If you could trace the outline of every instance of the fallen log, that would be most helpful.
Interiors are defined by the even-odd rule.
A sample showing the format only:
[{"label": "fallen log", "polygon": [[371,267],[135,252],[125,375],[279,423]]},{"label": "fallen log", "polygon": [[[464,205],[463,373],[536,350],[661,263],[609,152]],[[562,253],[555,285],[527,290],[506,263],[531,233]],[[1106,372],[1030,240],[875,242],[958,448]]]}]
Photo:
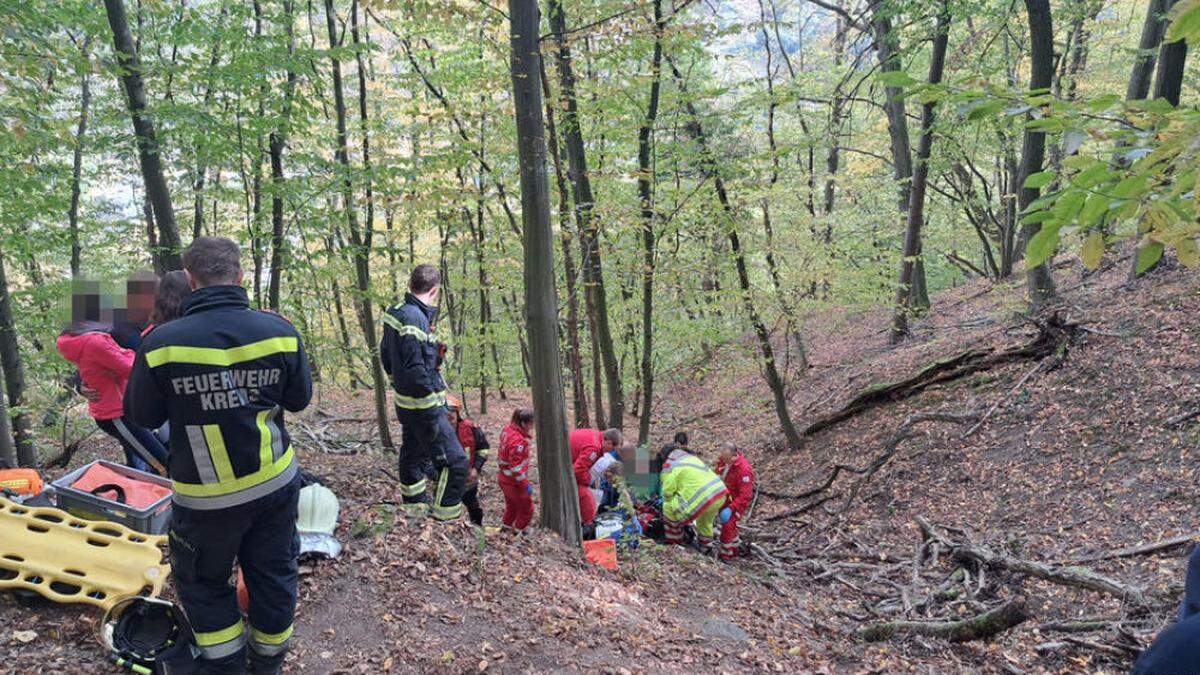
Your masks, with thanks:
[{"label": "fallen log", "polygon": [[858,634],[861,639],[870,642],[876,642],[888,639],[898,634],[910,634],[943,638],[953,642],[962,642],[989,638],[1016,626],[1030,618],[1023,598],[1017,597],[998,607],[971,618],[954,621],[934,622],[899,620],[870,625],[859,630]]},{"label": "fallen log", "polygon": [[1097,592],[1111,596],[1139,607],[1149,607],[1151,604],[1144,590],[1136,586],[1123,584],[1106,576],[1081,567],[1060,567],[1048,564],[1016,558],[979,546],[966,543],[954,544],[951,555],[952,559],[1005,570],[1038,578],[1058,584]]},{"label": "fallen log", "polygon": [[1058,362],[1078,330],[1077,324],[1068,322],[1055,313],[1044,320],[1035,322],[1039,332],[1026,343],[998,350],[971,349],[950,357],[937,360],[904,379],[876,384],[861,391],[837,411],[811,423],[804,429],[803,435],[808,436],[833,426],[879,404],[906,399],[933,385],[954,380],[1004,364],[1030,360],[1040,360],[1056,354]]}]

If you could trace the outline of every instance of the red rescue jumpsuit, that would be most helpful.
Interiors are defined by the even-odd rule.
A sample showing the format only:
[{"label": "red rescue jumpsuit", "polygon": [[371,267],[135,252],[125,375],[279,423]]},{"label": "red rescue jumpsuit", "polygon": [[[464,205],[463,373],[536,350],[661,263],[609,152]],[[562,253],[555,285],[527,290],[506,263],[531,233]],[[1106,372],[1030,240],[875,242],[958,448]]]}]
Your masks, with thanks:
[{"label": "red rescue jumpsuit", "polygon": [[573,463],[573,468],[578,488],[581,518],[581,524],[590,525],[595,519],[597,508],[594,496],[590,490],[591,468],[604,453],[602,432],[590,429],[577,429],[570,432],[569,441]]},{"label": "red rescue jumpsuit", "polygon": [[718,460],[716,472],[722,476],[728,492],[725,506],[731,509],[732,515],[729,521],[723,525],[720,535],[720,559],[727,560],[736,557],[739,546],[738,535],[738,522],[752,502],[754,491],[754,476],[752,467],[740,450],[727,467],[724,461]]},{"label": "red rescue jumpsuit", "polygon": [[497,459],[499,467],[498,481],[505,500],[505,510],[502,520],[503,525],[520,531],[529,526],[533,513],[533,505],[527,473],[530,461],[530,437],[517,425],[510,423],[502,431],[500,437],[500,447]]}]

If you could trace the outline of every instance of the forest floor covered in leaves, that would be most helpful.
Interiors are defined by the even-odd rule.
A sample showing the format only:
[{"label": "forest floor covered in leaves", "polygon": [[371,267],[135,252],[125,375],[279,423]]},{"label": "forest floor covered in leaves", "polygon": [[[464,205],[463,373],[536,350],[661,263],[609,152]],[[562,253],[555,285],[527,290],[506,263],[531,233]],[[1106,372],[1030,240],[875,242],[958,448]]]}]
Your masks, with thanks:
[{"label": "forest floor covered in leaves", "polygon": [[[657,445],[680,427],[690,430],[695,448],[710,458],[720,442],[741,443],[755,465],[761,491],[745,529],[757,544],[755,556],[727,566],[688,551],[647,544],[612,573],[588,565],[544,531],[522,537],[411,518],[397,507],[393,459],[373,449],[369,394],[321,393],[321,400],[291,424],[304,466],[324,478],[342,500],[341,559],[304,566],[295,647],[288,663],[291,672],[661,671],[898,672],[1121,672],[1176,609],[1189,544],[1142,552],[1121,550],[1193,533],[1198,529],[1196,457],[1200,423],[1185,413],[1200,407],[1200,282],[1191,272],[1165,268],[1126,290],[1124,263],[1088,276],[1072,262],[1058,268],[1063,318],[1080,328],[1047,362],[1018,361],[936,385],[903,400],[877,405],[810,436],[801,452],[782,452],[768,392],[756,370],[752,337],[660,378],[653,440]],[[914,336],[900,347],[888,347],[886,309],[811,315],[804,329],[813,368],[790,379],[793,414],[802,425],[829,414],[866,387],[905,376],[968,349],[1002,348],[1026,342],[1038,329],[1019,317],[1024,286],[1017,279],[999,286],[978,282],[936,296],[934,312],[914,325]],[[0,654],[6,671],[95,672],[106,667],[94,634],[98,611],[0,596]],[[955,621],[1020,599],[1028,619],[990,639],[954,644],[938,637],[900,635],[870,644],[857,636],[863,626],[894,619]],[[968,558],[980,549],[998,559],[1033,562],[1071,578],[1081,568],[1086,589]],[[491,400],[489,416],[476,416],[493,440],[517,400]],[[497,524],[503,501],[490,472],[482,496],[489,524]],[[75,458],[74,466],[98,453],[114,459],[118,450],[99,442]],[[920,418],[923,413],[953,414],[954,421]]]}]

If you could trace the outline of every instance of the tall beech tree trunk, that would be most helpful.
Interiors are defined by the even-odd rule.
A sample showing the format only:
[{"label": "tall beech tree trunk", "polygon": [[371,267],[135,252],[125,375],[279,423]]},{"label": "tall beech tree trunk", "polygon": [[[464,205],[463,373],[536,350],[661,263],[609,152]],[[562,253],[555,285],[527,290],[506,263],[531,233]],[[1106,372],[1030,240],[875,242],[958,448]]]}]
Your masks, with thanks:
[{"label": "tall beech tree trunk", "polygon": [[142,75],[142,70],[122,0],[104,0],[108,20],[113,36],[120,78],[134,130],[145,190],[152,209],[157,235],[152,251],[156,271],[161,275],[172,270],[181,269],[181,241],[176,226],[169,188],[162,168],[162,154],[157,139],[154,124],[147,110],[146,97]]},{"label": "tall beech tree trunk", "polygon": [[271,250],[267,305],[277,312],[280,306],[280,293],[282,274],[285,263],[284,220],[284,200],[285,180],[283,161],[297,76],[293,63],[295,53],[294,4],[293,0],[283,0],[283,21],[287,43],[288,59],[282,109],[279,122],[270,135],[268,144],[271,168],[271,195],[272,213]]},{"label": "tall beech tree trunk", "polygon": [[3,371],[3,378],[8,400],[8,410],[10,414],[13,438],[15,442],[17,463],[23,467],[31,467],[36,465],[37,461],[29,419],[27,414],[21,409],[25,402],[26,387],[24,369],[16,332],[10,290],[7,281],[3,251],[0,249],[0,367]]},{"label": "tall beech tree trunk", "polygon": [[641,208],[643,257],[642,282],[642,335],[641,358],[642,403],[640,411],[638,445],[648,444],[652,412],[654,376],[652,355],[653,337],[653,304],[656,242],[655,225],[658,218],[654,201],[653,134],[658,115],[661,83],[662,39],[664,24],[662,9],[662,0],[654,0],[654,43],[651,64],[651,82],[646,112],[638,132],[638,192]]},{"label": "tall beech tree trunk", "polygon": [[[689,118],[685,124],[685,131],[700,148],[702,171],[713,180],[715,192],[722,209],[727,237],[734,257],[742,301],[755,333],[761,353],[765,379],[772,393],[781,428],[790,449],[797,450],[804,445],[789,412],[784,382],[778,370],[769,332],[754,302],[745,253],[741,245],[737,225],[737,215],[731,203],[715,157],[712,152],[694,104],[685,97],[685,109]],[[681,91],[686,91],[684,79],[673,60],[667,57],[669,65]]]},{"label": "tall beech tree trunk", "polygon": [[533,398],[536,417],[541,496],[541,525],[558,533],[569,544],[578,545],[581,540],[578,494],[571,468],[562,384],[557,325],[557,301],[549,188],[546,173],[546,151],[540,82],[540,54],[538,40],[539,13],[536,0],[509,0],[512,84],[518,140],[524,249],[524,276],[526,327],[530,343]]},{"label": "tall beech tree trunk", "polygon": [[584,143],[579,119],[571,51],[567,38],[566,20],[561,0],[548,0],[549,23],[556,43],[556,66],[559,75],[563,130],[574,199],[584,245],[584,260],[585,292],[591,297],[587,305],[592,313],[603,364],[608,396],[608,423],[615,428],[622,429],[625,404],[619,364],[616,355],[609,321],[599,244],[599,229],[592,213],[594,202],[588,170]]},{"label": "tall beech tree trunk", "polygon": [[[80,275],[81,263],[81,246],[79,232],[79,211],[81,196],[83,157],[90,110],[91,94],[90,78],[91,74],[90,51],[92,36],[86,35],[80,50],[80,63],[76,70],[80,80],[80,113],[74,140],[71,191],[68,219],[70,242],[70,269],[72,278],[76,278]],[[1,436],[4,429],[0,429]]]},{"label": "tall beech tree trunk", "polygon": [[[894,177],[897,184],[898,198],[897,207],[906,232],[911,194],[913,170],[910,138],[907,119],[906,105],[902,89],[898,87],[886,86],[884,107],[888,122]],[[881,72],[899,72],[902,67],[899,55],[898,39],[891,20],[891,8],[882,0],[873,0],[870,6],[877,54]],[[918,238],[918,253],[915,258],[910,282],[903,290],[907,293],[907,306],[916,312],[928,308],[929,302],[926,288],[924,267],[920,257],[920,243]]]},{"label": "tall beech tree trunk", "polygon": [[559,199],[560,241],[563,255],[567,302],[567,352],[566,357],[571,376],[575,428],[588,428],[589,420],[585,375],[583,371],[579,324],[579,306],[577,290],[577,271],[572,252],[570,195],[562,165],[561,153],[559,148],[548,79],[543,64],[540,71],[545,103],[548,152],[552,160]]},{"label": "tall beech tree trunk", "polygon": [[1130,101],[1145,99],[1149,94],[1157,60],[1159,49],[1166,27],[1165,14],[1173,0],[1148,0],[1146,13],[1138,46],[1127,87],[1126,100]]},{"label": "tall beech tree trunk", "polygon": [[[925,206],[929,169],[928,165],[933,145],[933,130],[936,102],[930,101],[923,104],[920,135],[908,207],[907,223],[901,260],[901,267],[895,301],[891,340],[893,344],[900,342],[909,332],[908,321],[914,299],[910,288],[917,282],[918,265],[922,247],[921,233],[925,218]],[[948,5],[943,1],[938,14],[929,66],[928,83],[932,86],[939,85],[943,76],[948,40],[950,13]]]},{"label": "tall beech tree trunk", "polygon": [[[359,321],[370,355],[371,370],[378,430],[382,447],[388,449],[394,448],[388,423],[386,389],[378,351],[378,342],[370,294],[369,259],[371,240],[371,224],[369,220],[365,238],[360,232],[348,146],[347,113],[339,58],[330,56],[337,129],[337,144],[335,153],[344,173],[342,184],[344,209],[350,238],[355,272],[356,293],[355,304]],[[335,51],[340,45],[337,35],[336,18],[333,0],[325,0],[326,18],[330,49]],[[352,40],[358,45],[357,0],[352,6]],[[363,157],[365,163],[369,162],[369,153]],[[368,208],[369,216],[374,212]]]},{"label": "tall beech tree trunk", "polygon": [[[1030,34],[1030,94],[1047,91],[1051,87],[1054,70],[1053,33],[1050,0],[1025,0]],[[1018,184],[1018,218],[1039,195],[1039,189],[1024,187],[1027,177],[1042,170],[1045,153],[1045,132],[1025,128]],[[1045,306],[1055,295],[1055,287],[1050,270],[1050,260],[1026,270],[1026,278],[1031,306],[1036,311]],[[1039,229],[1038,224],[1026,224],[1022,229],[1022,247],[1026,246]]]}]

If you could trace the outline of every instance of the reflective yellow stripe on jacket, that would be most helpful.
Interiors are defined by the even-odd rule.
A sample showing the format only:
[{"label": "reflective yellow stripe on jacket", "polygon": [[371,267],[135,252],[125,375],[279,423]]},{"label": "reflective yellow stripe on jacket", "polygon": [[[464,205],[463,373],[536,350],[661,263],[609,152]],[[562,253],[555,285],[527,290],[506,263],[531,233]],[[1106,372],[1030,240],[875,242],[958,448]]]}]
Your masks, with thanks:
[{"label": "reflective yellow stripe on jacket", "polygon": [[171,363],[220,366],[225,367],[281,353],[294,353],[298,351],[298,339],[294,337],[275,337],[236,347],[225,349],[174,345],[161,347],[147,352],[145,356],[147,365],[152,368]]},{"label": "reflective yellow stripe on jacket", "polygon": [[699,459],[689,455],[672,463],[669,470],[663,472],[661,477],[664,502],[664,515],[670,520],[683,522],[692,518],[715,497],[726,491],[723,481]]}]

